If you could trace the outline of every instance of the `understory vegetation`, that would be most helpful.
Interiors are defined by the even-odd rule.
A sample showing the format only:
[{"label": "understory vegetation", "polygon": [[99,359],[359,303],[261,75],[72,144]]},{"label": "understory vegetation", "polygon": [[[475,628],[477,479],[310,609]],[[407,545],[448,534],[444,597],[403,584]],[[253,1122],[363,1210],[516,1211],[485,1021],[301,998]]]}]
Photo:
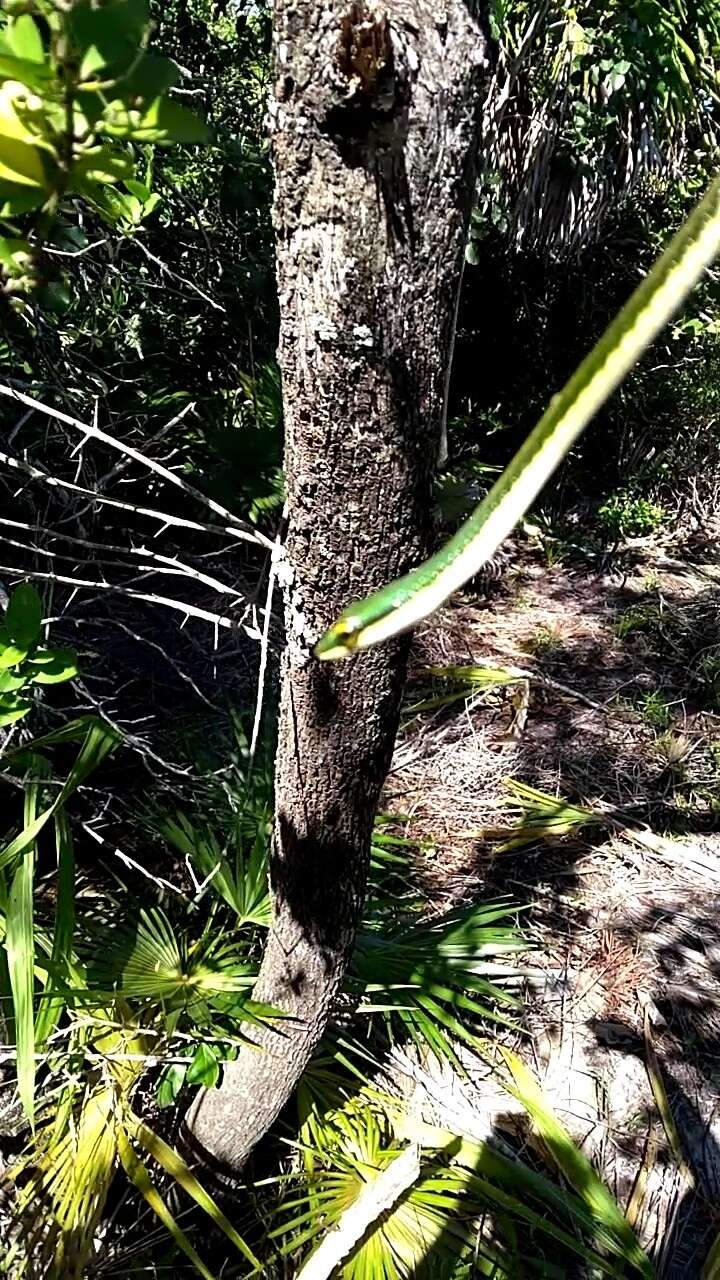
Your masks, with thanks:
[{"label": "understory vegetation", "polygon": [[[276,295],[267,114],[273,92],[272,14],[265,4],[203,0],[6,0],[0,22],[0,637],[0,1271],[14,1278],[185,1275],[354,1280],[720,1276],[717,1202],[718,888],[720,869],[720,266],[715,266],[594,421],[496,558],[413,638],[395,753],[374,821],[362,922],[323,1036],[288,1103],[235,1177],[202,1162],[184,1123],[190,1107],[263,1032],[263,1053],[286,1054],[292,1018],[253,994],[280,889],[273,861],[278,699],[283,643],[283,390],[276,354],[283,297]],[[448,397],[449,457],[436,481],[434,523],[438,546],[487,492],[550,401],[655,260],[717,170],[719,20],[715,4],[493,2],[487,12],[492,59]]]}]

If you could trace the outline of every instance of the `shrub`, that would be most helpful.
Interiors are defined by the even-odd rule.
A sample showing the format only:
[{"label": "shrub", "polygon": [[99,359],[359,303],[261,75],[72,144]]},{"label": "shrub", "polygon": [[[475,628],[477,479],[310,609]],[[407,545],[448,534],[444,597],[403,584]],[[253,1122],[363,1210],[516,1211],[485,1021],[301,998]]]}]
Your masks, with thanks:
[{"label": "shrub", "polygon": [[604,535],[608,540],[617,541],[623,538],[648,536],[657,531],[667,518],[667,513],[663,507],[626,489],[616,490],[598,509],[596,518]]}]

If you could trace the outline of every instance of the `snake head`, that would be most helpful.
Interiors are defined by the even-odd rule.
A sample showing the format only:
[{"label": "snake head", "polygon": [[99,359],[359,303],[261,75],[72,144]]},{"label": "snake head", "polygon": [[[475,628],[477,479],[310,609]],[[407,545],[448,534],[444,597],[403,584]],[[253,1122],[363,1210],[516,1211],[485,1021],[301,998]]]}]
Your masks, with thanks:
[{"label": "snake head", "polygon": [[321,660],[338,660],[349,656],[357,646],[359,634],[363,627],[363,622],[359,617],[348,614],[340,617],[321,637],[315,646],[313,652],[315,657]]}]

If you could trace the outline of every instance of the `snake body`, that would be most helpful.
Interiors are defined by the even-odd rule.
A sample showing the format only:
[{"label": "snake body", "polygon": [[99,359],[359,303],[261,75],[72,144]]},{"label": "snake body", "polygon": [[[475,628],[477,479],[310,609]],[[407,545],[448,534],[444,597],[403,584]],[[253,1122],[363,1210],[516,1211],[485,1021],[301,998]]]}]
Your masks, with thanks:
[{"label": "snake body", "polygon": [[406,575],[346,608],[315,645],[314,656],[324,660],[338,659],[409,630],[431,614],[478,571],[518,523],[583,430],[690,293],[720,249],[720,176],[716,177],[706,195],[562,390],[557,394],[506,470],[462,527],[437,554]]}]

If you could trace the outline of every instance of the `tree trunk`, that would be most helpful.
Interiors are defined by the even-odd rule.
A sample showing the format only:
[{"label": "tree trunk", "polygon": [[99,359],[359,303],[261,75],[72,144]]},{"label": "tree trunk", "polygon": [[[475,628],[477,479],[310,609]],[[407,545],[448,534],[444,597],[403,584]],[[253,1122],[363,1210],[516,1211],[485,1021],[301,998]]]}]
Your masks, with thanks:
[{"label": "tree trunk", "polygon": [[405,673],[406,641],[397,641],[334,665],[312,659],[310,647],[344,606],[404,571],[426,552],[431,527],[431,479],[441,434],[445,385],[477,148],[486,45],[470,0],[386,0],[385,4],[344,0],[275,0],[274,85],[271,115],[276,180],[275,219],[281,322],[280,350],[285,410],[289,581],[286,594],[287,647],[284,659],[276,786],[276,823],[271,871],[274,916],[255,996],[285,1010],[294,1020],[260,1038],[264,1052],[245,1052],[225,1069],[221,1087],[200,1094],[187,1117],[191,1143],[210,1165],[237,1172],[288,1099],[324,1031],[344,974],[363,904],[371,830],[381,788],[391,758]]}]

